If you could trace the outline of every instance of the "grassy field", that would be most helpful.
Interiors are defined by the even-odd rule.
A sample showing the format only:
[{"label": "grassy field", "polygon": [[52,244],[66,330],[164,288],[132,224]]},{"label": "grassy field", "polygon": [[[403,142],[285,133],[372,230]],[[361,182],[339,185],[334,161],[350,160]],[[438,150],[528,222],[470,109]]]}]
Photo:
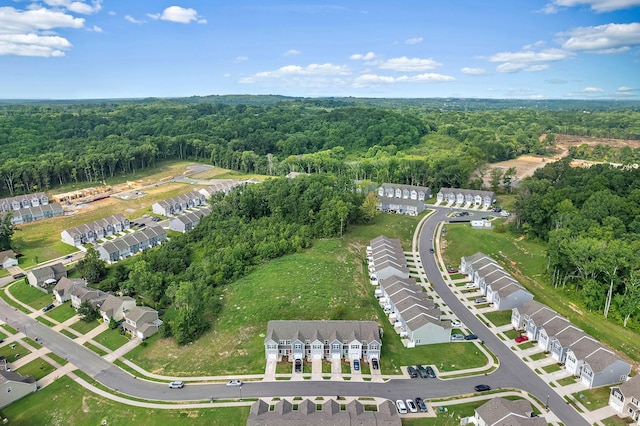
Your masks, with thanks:
[{"label": "grassy field", "polygon": [[9,424],[29,426],[62,425],[78,426],[107,424],[114,425],[150,426],[161,425],[192,425],[197,424],[233,426],[245,425],[250,407],[239,407],[208,409],[155,409],[126,406],[91,393],[65,376],[39,391],[28,396],[2,409],[2,418],[9,418]]},{"label": "grassy field", "polygon": [[584,308],[576,293],[558,288],[553,288],[545,274],[546,258],[544,245],[524,239],[519,236],[508,233],[499,233],[488,230],[474,230],[468,225],[454,225],[448,224],[447,230],[444,255],[447,262],[459,266],[461,256],[468,256],[478,252],[482,252],[492,257],[497,261],[534,295],[534,299],[550,307],[592,336],[622,354],[626,354],[627,361],[637,364],[640,359],[640,342],[636,332],[604,319],[601,312],[592,312]]},{"label": "grassy field", "polygon": [[512,313],[509,309],[508,311],[498,311],[488,312],[483,314],[491,323],[498,327],[511,323],[511,319]]},{"label": "grassy field", "polygon": [[588,410],[593,411],[608,405],[609,398],[610,394],[610,389],[607,385],[603,387],[586,390],[574,393],[572,395],[575,399],[581,402]]},{"label": "grassy field", "polygon": [[71,318],[77,314],[76,310],[72,306],[70,302],[58,306],[53,309],[46,314],[49,317],[61,323]]},{"label": "grassy field", "polygon": [[92,330],[99,325],[99,321],[84,322],[86,321],[79,320],[71,325],[70,328],[80,333],[81,334],[85,334]]},{"label": "grassy field", "polygon": [[116,329],[107,329],[93,338],[92,340],[96,342],[101,344],[111,350],[114,351],[129,341],[128,337],[120,333],[120,331]]},{"label": "grassy field", "polygon": [[10,293],[17,299],[37,310],[38,310],[53,302],[53,294],[47,294],[38,290],[32,286],[21,281],[18,281],[9,288]]},{"label": "grassy field", "polygon": [[15,343],[15,349],[10,346],[14,344],[11,344],[8,343],[0,347],[0,355],[6,356],[7,362],[12,362],[31,353],[31,351],[26,348],[19,343]]},{"label": "grassy field", "polygon": [[20,367],[16,371],[24,376],[32,376],[36,381],[43,378],[55,370],[55,367],[46,361],[38,358]]}]

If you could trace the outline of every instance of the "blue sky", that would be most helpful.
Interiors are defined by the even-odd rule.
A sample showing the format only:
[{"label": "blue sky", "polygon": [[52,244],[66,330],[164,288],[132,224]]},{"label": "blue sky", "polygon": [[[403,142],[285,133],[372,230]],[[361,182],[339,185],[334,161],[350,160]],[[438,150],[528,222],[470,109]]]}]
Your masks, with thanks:
[{"label": "blue sky", "polygon": [[640,0],[402,0],[395,2],[378,0],[328,1],[302,0],[169,0],[0,0],[0,99],[56,99],[174,97],[219,94],[276,94],[292,96],[424,97],[515,98],[524,99],[640,99]]}]

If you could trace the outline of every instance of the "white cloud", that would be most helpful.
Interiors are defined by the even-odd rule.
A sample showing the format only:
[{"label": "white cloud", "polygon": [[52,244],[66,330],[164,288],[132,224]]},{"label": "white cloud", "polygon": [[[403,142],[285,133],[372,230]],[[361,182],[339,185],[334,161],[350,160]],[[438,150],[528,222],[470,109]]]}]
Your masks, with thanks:
[{"label": "white cloud", "polygon": [[288,49],[284,54],[284,56],[288,56],[297,55],[301,53],[299,50],[293,49]]},{"label": "white cloud", "polygon": [[353,80],[353,87],[367,87],[399,83],[411,83],[434,82],[445,82],[454,81],[455,77],[433,73],[424,73],[421,74],[410,76],[405,75],[397,77],[383,75],[369,74],[365,74],[358,77]]},{"label": "white cloud", "polygon": [[617,89],[618,92],[633,92],[634,90],[633,88],[625,86],[622,86]]},{"label": "white cloud", "polygon": [[290,65],[284,66],[274,71],[259,72],[254,76],[261,78],[282,77],[292,75],[348,75],[351,73],[346,66],[336,65],[329,63],[323,64],[310,64],[306,66]]},{"label": "white cloud", "polygon": [[354,54],[350,56],[350,59],[355,60],[364,60],[366,61],[374,59],[376,57],[375,53],[371,52],[369,52],[365,54]]},{"label": "white cloud", "polygon": [[463,74],[478,76],[476,75],[483,75],[487,72],[482,68],[475,68],[465,67],[460,70]]},{"label": "white cloud", "polygon": [[582,91],[586,93],[603,93],[604,91],[603,89],[595,87],[585,87]]},{"label": "white cloud", "polygon": [[139,20],[135,18],[130,15],[125,15],[124,18],[127,21],[131,23],[141,25],[139,24],[143,24],[147,21],[143,20]]},{"label": "white cloud", "polygon": [[69,49],[73,46],[67,39],[53,34],[54,30],[58,28],[67,28],[78,29],[84,27],[85,19],[77,18],[64,12],[44,8],[40,7],[22,11],[11,7],[0,7],[0,55],[38,56],[43,57],[64,56],[64,51]]},{"label": "white cloud", "polygon": [[412,45],[421,43],[424,41],[423,37],[413,37],[415,38],[410,38],[404,41],[405,45],[406,44]]},{"label": "white cloud", "polygon": [[560,35],[567,37],[562,46],[567,50],[576,51],[584,51],[604,54],[625,51],[635,46],[640,46],[640,23],[636,22],[627,24],[608,24],[591,27],[580,27]]},{"label": "white cloud", "polygon": [[550,3],[548,4],[547,4],[542,8],[538,10],[534,11],[537,13],[548,14],[554,14],[558,12],[558,10],[556,6]]},{"label": "white cloud", "polygon": [[82,1],[62,0],[44,0],[44,3],[49,6],[63,8],[75,13],[86,14],[92,14],[97,12],[102,9],[102,0],[95,0],[91,2],[91,4]]},{"label": "white cloud", "polygon": [[608,12],[618,10],[631,8],[640,5],[640,0],[554,0],[553,4],[562,7],[573,7],[587,5],[595,12]]},{"label": "white cloud", "polygon": [[204,24],[208,22],[197,14],[199,13],[195,9],[191,8],[183,8],[179,6],[170,6],[165,9],[161,14],[148,14],[149,17],[155,20],[159,19],[167,21],[185,24],[188,24],[192,22],[196,22],[200,24]]},{"label": "white cloud", "polygon": [[237,56],[235,59],[236,62],[243,62],[248,60],[250,59],[246,56]]},{"label": "white cloud", "polygon": [[411,58],[405,56],[397,58],[393,58],[382,62],[378,65],[380,69],[384,69],[405,72],[416,72],[432,70],[443,65],[431,59]]},{"label": "white cloud", "polygon": [[488,59],[492,62],[503,62],[495,68],[497,71],[503,73],[512,73],[520,71],[540,71],[548,68],[547,62],[560,61],[568,58],[574,55],[572,52],[568,52],[560,49],[547,49],[536,52],[532,50],[525,50],[518,52],[501,52],[494,55]]},{"label": "white cloud", "polygon": [[92,31],[101,33],[102,31],[103,33],[103,29],[100,27],[95,25],[92,27]]}]

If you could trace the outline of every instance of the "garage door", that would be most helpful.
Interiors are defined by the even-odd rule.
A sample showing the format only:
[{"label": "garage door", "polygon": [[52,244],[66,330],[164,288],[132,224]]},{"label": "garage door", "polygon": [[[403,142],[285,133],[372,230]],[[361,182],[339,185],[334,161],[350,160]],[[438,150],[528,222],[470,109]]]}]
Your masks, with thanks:
[{"label": "garage door", "polygon": [[268,356],[268,359],[275,360],[277,357],[278,356],[274,353],[270,353]]}]

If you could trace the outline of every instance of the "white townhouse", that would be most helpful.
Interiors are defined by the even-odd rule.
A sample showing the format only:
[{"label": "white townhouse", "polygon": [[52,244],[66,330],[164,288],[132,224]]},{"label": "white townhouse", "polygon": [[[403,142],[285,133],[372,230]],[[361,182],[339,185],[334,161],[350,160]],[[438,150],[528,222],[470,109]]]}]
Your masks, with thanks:
[{"label": "white townhouse", "polygon": [[204,188],[198,190],[207,200],[216,193],[222,193],[226,194],[230,192],[233,188],[239,185],[246,183],[242,181],[236,180],[221,180],[211,185]]},{"label": "white townhouse", "polygon": [[488,191],[453,188],[441,188],[437,195],[436,201],[439,203],[443,203],[459,205],[466,205],[470,207],[476,207],[489,208],[495,201],[495,193]]},{"label": "white townhouse", "polygon": [[431,188],[411,185],[384,183],[378,188],[377,192],[378,204],[377,208],[381,211],[416,216],[426,209],[425,202],[431,195]]},{"label": "white townhouse", "polygon": [[500,397],[495,397],[479,407],[475,410],[473,423],[477,426],[547,426],[547,420],[543,417],[534,416],[534,411],[530,402],[524,399],[510,400]]},{"label": "white townhouse", "polygon": [[199,209],[191,211],[186,212],[169,220],[169,229],[180,232],[184,233],[189,231],[196,227],[201,221],[202,217],[207,216],[211,213],[211,206],[206,206]]},{"label": "white townhouse", "polygon": [[121,214],[116,214],[93,222],[66,229],[61,232],[61,240],[67,244],[74,246],[79,246],[112,236],[116,234],[130,229],[130,221]]},{"label": "white townhouse", "polygon": [[157,202],[152,205],[152,209],[153,213],[169,217],[180,214],[185,211],[193,208],[206,205],[206,196],[195,190],[185,194],[181,195],[165,200]]},{"label": "white townhouse", "polygon": [[96,247],[99,254],[100,259],[108,263],[113,263],[126,258],[142,251],[160,244],[166,240],[167,236],[167,232],[161,226],[149,226],[133,233],[128,234],[123,237],[108,241]]},{"label": "white townhouse", "polygon": [[409,269],[407,263],[406,257],[402,248],[400,241],[396,239],[391,239],[385,236],[381,236],[374,239],[370,242],[371,251],[368,257],[369,263],[369,268],[373,276],[379,281],[387,279],[393,276],[397,276],[403,278],[409,278]]},{"label": "white townhouse", "polygon": [[512,309],[511,325],[517,330],[524,330],[525,325],[528,321],[528,316],[529,316],[542,309],[549,309],[543,304],[534,300],[529,301],[529,302]]},{"label": "white townhouse", "polygon": [[613,386],[610,392],[609,405],[617,412],[620,417],[631,419],[635,425],[640,424],[640,376],[634,376],[618,386]]},{"label": "white townhouse", "polygon": [[48,198],[46,194],[42,192],[37,192],[39,193],[28,194],[5,198],[0,199],[0,212],[5,212],[13,210],[17,211],[23,208],[32,207],[36,207],[49,204]]}]

